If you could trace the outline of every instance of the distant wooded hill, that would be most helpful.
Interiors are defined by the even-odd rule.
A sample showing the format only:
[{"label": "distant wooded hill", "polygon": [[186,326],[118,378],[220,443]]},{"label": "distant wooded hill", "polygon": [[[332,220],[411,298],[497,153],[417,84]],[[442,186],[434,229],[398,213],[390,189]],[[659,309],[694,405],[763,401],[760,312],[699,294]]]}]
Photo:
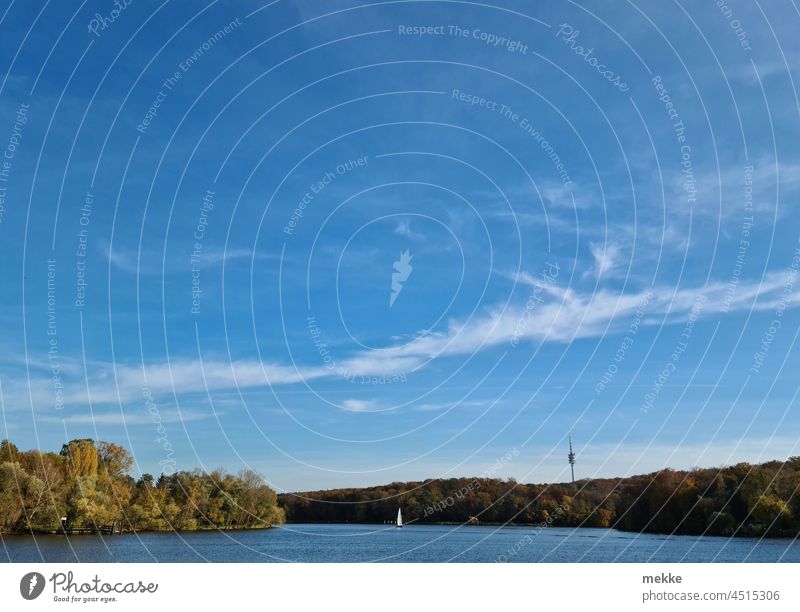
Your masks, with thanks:
[{"label": "distant wooded hill", "polygon": [[793,457],[786,462],[772,461],[758,465],[743,463],[719,469],[670,470],[624,478],[583,480],[572,484],[522,484],[512,480],[477,478],[460,478],[399,483],[367,488],[339,489],[280,495],[279,500],[290,522],[381,523],[392,520],[400,506],[406,523],[486,523],[581,527],[612,527],[629,531],[664,533],[751,536],[796,536],[800,531],[800,457]]},{"label": "distant wooded hill", "polygon": [[221,472],[182,471],[155,478],[147,474],[136,480],[127,473],[133,460],[123,446],[81,438],[64,445],[59,453],[21,450],[7,440],[0,442],[0,533],[77,531],[109,529],[124,531],[263,528],[285,521],[319,523],[383,523],[394,519],[400,506],[406,523],[476,523],[579,527],[612,527],[631,531],[686,534],[793,537],[800,534],[800,457],[754,465],[743,463],[719,469],[671,470],[624,478],[582,480],[573,484],[526,484],[491,478],[460,478],[399,483],[376,487],[326,490],[277,496],[257,474],[246,470],[234,475]]}]

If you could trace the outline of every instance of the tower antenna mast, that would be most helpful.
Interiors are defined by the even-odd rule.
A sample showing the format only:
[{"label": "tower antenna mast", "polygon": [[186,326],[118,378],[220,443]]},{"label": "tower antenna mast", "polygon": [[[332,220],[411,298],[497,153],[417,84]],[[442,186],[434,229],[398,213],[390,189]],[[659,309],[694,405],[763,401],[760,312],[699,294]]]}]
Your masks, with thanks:
[{"label": "tower antenna mast", "polygon": [[569,435],[569,448],[568,461],[570,465],[571,469],[572,482],[574,483],[575,481],[574,467],[575,463],[575,454],[573,450],[572,437],[571,432]]}]

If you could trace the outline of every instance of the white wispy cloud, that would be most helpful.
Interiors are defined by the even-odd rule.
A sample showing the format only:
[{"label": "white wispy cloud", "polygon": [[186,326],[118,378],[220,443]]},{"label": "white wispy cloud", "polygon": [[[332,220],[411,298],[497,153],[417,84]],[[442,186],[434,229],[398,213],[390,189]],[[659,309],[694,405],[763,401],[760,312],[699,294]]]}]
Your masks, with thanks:
[{"label": "white wispy cloud", "polygon": [[411,223],[409,219],[402,219],[398,221],[394,229],[394,234],[407,238],[412,239],[420,239],[425,237],[422,234],[415,232],[411,229]]},{"label": "white wispy cloud", "polygon": [[613,275],[621,262],[620,253],[621,249],[619,245],[611,243],[598,244],[592,243],[590,246],[591,253],[594,260],[594,267],[592,271],[599,279],[605,278]]},{"label": "white wispy cloud", "polygon": [[344,410],[355,412],[370,412],[379,410],[378,404],[372,400],[364,400],[351,398],[343,401],[341,405]]},{"label": "white wispy cloud", "polygon": [[787,61],[775,58],[776,59],[763,60],[755,62],[755,70],[751,62],[728,66],[726,70],[726,74],[729,78],[757,85],[759,81],[764,81],[773,77],[780,77],[788,80],[791,76],[790,66],[797,64],[790,59]]},{"label": "white wispy cloud", "polygon": [[202,261],[207,264],[212,265],[221,263],[225,263],[236,260],[251,260],[279,259],[279,256],[272,256],[249,249],[241,248],[230,248],[226,249],[210,250],[202,255]]},{"label": "white wispy cloud", "polygon": [[212,414],[193,411],[161,411],[155,421],[151,414],[129,412],[102,412],[93,414],[89,413],[74,414],[63,417],[48,415],[37,415],[37,421],[49,423],[59,423],[81,425],[87,424],[94,425],[117,425],[121,426],[152,425],[156,422],[161,423],[175,423],[205,420],[212,417]]},{"label": "white wispy cloud", "polygon": [[[144,368],[134,365],[94,364],[88,380],[65,384],[64,397],[65,405],[85,404],[144,403],[145,388],[154,396],[194,394],[229,389],[266,388],[346,375],[369,376],[408,374],[436,359],[471,354],[514,341],[539,343],[556,342],[560,343],[612,334],[625,325],[649,295],[644,325],[666,318],[668,324],[682,322],[702,299],[701,317],[708,317],[730,311],[775,309],[778,305],[788,308],[797,306],[798,296],[786,291],[788,273],[769,273],[759,282],[739,282],[733,295],[727,283],[719,282],[697,287],[677,288],[664,286],[624,293],[604,289],[590,293],[582,293],[568,287],[545,285],[528,273],[515,277],[520,286],[538,286],[546,297],[532,312],[526,312],[524,303],[506,307],[495,306],[465,320],[451,319],[443,330],[428,332],[408,342],[399,341],[384,348],[359,351],[336,362],[335,366],[268,363],[253,359],[227,360],[213,359],[180,359],[147,364]],[[52,383],[47,377],[30,381],[34,402],[52,403]],[[17,381],[11,385],[4,383],[7,396],[27,399],[28,383]],[[347,400],[342,406],[347,410],[362,411],[375,408],[363,400]]]},{"label": "white wispy cloud", "polygon": [[148,268],[142,264],[137,253],[130,250],[117,247],[115,248],[109,245],[104,248],[104,253],[109,263],[115,268],[121,271],[131,273],[144,273]]},{"label": "white wispy cloud", "polygon": [[425,403],[414,405],[412,409],[415,411],[428,412],[441,411],[451,409],[484,407],[494,403],[498,403],[498,401],[490,402],[485,402],[471,400],[467,401],[450,402],[436,403]]},{"label": "white wispy cloud", "polygon": [[697,166],[693,169],[695,181],[694,186],[697,191],[694,204],[687,206],[687,193],[684,188],[686,177],[678,173],[675,179],[665,182],[667,197],[666,205],[671,213],[694,214],[724,220],[736,219],[740,221],[747,214],[745,210],[745,190],[752,190],[752,207],[757,212],[782,216],[791,211],[786,204],[789,200],[786,196],[800,192],[800,163],[773,159],[765,155],[755,156],[752,163],[728,164],[717,170]]},{"label": "white wispy cloud", "polygon": [[[162,252],[143,251],[140,253],[135,250],[119,246],[112,247],[107,245],[103,247],[103,252],[110,265],[119,271],[144,275],[160,274],[163,266],[165,273],[185,272],[190,266],[190,251],[187,251],[185,258],[166,257],[162,265]],[[202,252],[199,258],[201,265],[213,266],[240,260],[252,260],[278,259],[278,256],[257,252],[251,249],[243,248],[211,249]]]},{"label": "white wispy cloud", "polygon": [[[711,283],[701,287],[681,288],[660,287],[622,294],[607,289],[588,294],[581,294],[572,289],[550,286],[546,290],[556,298],[539,304],[524,326],[519,326],[526,314],[524,305],[506,308],[495,307],[481,316],[473,317],[467,321],[451,321],[446,330],[429,334],[409,343],[370,352],[370,355],[379,355],[387,364],[393,359],[422,362],[433,357],[469,354],[517,339],[538,342],[567,342],[578,339],[602,336],[608,328],[614,334],[616,320],[622,318],[627,321],[649,293],[647,315],[666,315],[668,322],[683,321],[699,301],[703,300],[702,316],[709,316],[731,310],[753,309],[760,310],[775,308],[783,299],[787,299],[787,307],[796,306],[797,298],[791,295],[787,298],[781,294],[787,279],[786,273],[771,273],[760,282],[740,283],[733,295],[727,294],[729,286],[726,282]],[[521,283],[528,281],[531,276],[519,277]]]}]

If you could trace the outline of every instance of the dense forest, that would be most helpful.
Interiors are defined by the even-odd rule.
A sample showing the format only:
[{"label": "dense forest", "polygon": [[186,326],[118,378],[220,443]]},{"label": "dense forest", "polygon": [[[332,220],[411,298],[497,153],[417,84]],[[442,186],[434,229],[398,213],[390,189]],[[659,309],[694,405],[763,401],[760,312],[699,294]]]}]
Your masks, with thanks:
[{"label": "dense forest", "polygon": [[127,473],[132,464],[132,458],[125,448],[112,443],[78,439],[64,445],[59,453],[34,450],[22,452],[8,440],[0,441],[0,533],[41,533],[66,531],[144,531],[251,528],[272,526],[284,522],[284,510],[277,505],[277,496],[256,473],[245,469],[237,477],[217,470],[210,473],[183,471],[161,476],[156,480],[146,473],[137,481]]},{"label": "dense forest", "polygon": [[471,523],[582,527],[612,527],[624,530],[660,533],[792,537],[800,534],[800,457],[754,465],[743,463],[718,469],[670,470],[624,478],[583,480],[572,484],[526,484],[493,478],[458,478],[398,483],[383,486],[276,495],[258,474],[245,469],[236,476],[222,472],[180,471],[155,478],[147,474],[136,480],[128,474],[133,459],[122,446],[80,438],[63,445],[61,452],[21,451],[8,440],[0,441],[0,533],[30,533],[98,531],[153,531],[268,527],[288,520],[298,523],[382,523],[393,520],[400,506],[407,523]]},{"label": "dense forest", "polygon": [[731,467],[685,471],[664,470],[650,474],[624,478],[584,480],[571,484],[520,484],[512,479],[462,478],[400,483],[362,489],[341,489],[281,495],[278,500],[292,522],[325,522],[382,523],[394,518],[400,506],[407,522],[427,522],[478,523],[581,527],[612,527],[629,531],[686,534],[792,537],[800,533],[800,457],[793,457],[786,462],[774,461],[758,465],[741,463]]}]

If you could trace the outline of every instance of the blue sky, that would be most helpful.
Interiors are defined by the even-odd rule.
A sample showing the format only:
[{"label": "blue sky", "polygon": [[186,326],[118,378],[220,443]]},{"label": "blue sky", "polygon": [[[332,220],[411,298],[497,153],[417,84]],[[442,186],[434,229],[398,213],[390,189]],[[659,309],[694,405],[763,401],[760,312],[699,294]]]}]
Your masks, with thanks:
[{"label": "blue sky", "polygon": [[0,4],[0,143],[6,163],[0,194],[2,432],[25,448],[55,449],[74,436],[110,439],[133,449],[137,471],[251,466],[282,491],[484,473],[539,482],[567,479],[566,435],[574,432],[581,478],[781,458],[799,453],[797,397],[800,186],[797,11],[790,5],[748,3],[549,3],[389,2],[131,2]]}]

